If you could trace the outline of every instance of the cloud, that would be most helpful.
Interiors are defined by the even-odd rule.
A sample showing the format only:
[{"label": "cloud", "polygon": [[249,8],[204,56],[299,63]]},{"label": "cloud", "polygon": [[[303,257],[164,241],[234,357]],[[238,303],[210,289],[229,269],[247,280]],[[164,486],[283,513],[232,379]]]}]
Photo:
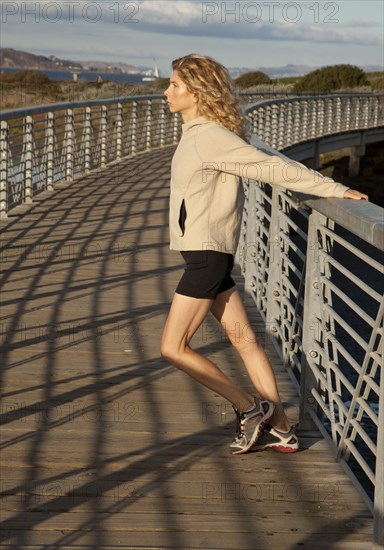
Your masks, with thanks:
[{"label": "cloud", "polygon": [[168,0],[142,0],[138,5],[138,12],[140,23],[147,24],[153,26],[161,26],[165,25],[177,28],[184,28],[190,25],[195,25],[202,22],[202,3],[182,0],[171,2]]},{"label": "cloud", "polygon": [[290,9],[285,9],[283,3],[263,2],[196,2],[184,0],[173,2],[166,0],[142,0],[138,5],[137,17],[139,22],[135,29],[139,31],[143,31],[173,35],[220,38],[245,39],[256,39],[268,41],[312,41],[326,43],[372,45],[379,44],[379,39],[375,36],[349,32],[345,29],[371,28],[379,25],[375,22],[347,22],[342,24],[335,16],[328,14],[328,18],[323,18],[327,23],[308,23],[309,14],[304,12],[304,8],[297,2],[291,2],[285,5]]},{"label": "cloud", "polygon": [[[243,40],[250,39],[278,42],[312,42],[328,44],[367,46],[375,46],[381,44],[380,34],[364,31],[381,25],[374,21],[342,20],[340,12],[331,10],[315,13],[310,3],[256,1],[256,2],[169,0],[143,0],[129,1],[97,0],[68,0],[63,2],[2,2],[2,13],[4,26],[21,22],[42,30],[44,24],[54,27],[53,22],[65,24],[68,31],[85,33],[91,35],[111,33],[111,25],[116,24],[114,34],[124,31],[155,33],[169,36],[200,37]],[[328,2],[326,6],[338,5],[334,2]]]},{"label": "cloud", "polygon": [[382,26],[379,22],[369,21],[347,21],[345,22],[339,23],[339,26],[346,28],[358,28],[356,29],[365,28],[369,29],[373,28],[382,27]]}]

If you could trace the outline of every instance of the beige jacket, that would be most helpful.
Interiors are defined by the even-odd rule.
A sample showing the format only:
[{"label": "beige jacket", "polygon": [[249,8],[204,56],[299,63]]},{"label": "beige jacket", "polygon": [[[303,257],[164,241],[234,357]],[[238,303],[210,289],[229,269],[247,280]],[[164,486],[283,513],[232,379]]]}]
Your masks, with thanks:
[{"label": "beige jacket", "polygon": [[216,122],[199,117],[182,125],[182,136],[172,160],[170,206],[170,249],[183,251],[209,249],[234,254],[238,243],[244,199],[243,188],[240,177],[248,178],[278,185],[291,190],[323,197],[335,197],[342,198],[347,187],[308,169],[300,163],[292,161],[287,162],[279,157],[267,154],[259,150]]}]

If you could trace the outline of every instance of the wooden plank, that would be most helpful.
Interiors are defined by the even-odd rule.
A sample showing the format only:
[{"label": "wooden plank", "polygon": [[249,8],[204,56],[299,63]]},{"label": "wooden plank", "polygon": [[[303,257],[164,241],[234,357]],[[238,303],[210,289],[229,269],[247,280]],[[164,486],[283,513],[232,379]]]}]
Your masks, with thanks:
[{"label": "wooden plank", "polygon": [[[327,518],[335,525],[349,522],[351,517],[364,519],[364,523],[370,530],[371,522],[370,514],[360,505],[354,502],[352,491],[344,493],[352,503],[348,508],[332,491],[332,487],[327,489],[279,484],[276,488],[266,484],[259,484],[253,487],[236,484],[228,484],[222,487],[220,498],[211,498],[204,487],[192,485],[168,484],[158,487],[156,491],[152,490],[155,484],[140,484],[133,482],[121,483],[107,488],[100,484],[95,483],[86,487],[72,488],[70,483],[62,484],[54,482],[38,488],[34,492],[4,497],[2,507],[4,514],[3,518],[16,518],[18,513],[21,519],[26,513],[34,514],[40,512],[59,515],[82,511],[87,514],[91,508],[101,513],[108,513],[112,510],[130,513],[161,513],[194,514],[220,517],[224,514],[231,514],[235,522],[238,515],[267,517],[278,525],[280,518],[287,514],[299,521],[305,516],[311,517],[314,522]],[[7,523],[7,529],[12,524]],[[190,496],[186,496],[190,489]]]},{"label": "wooden plank", "polygon": [[[349,533],[345,535],[337,534],[314,533],[307,534],[295,532],[281,534],[270,531],[266,533],[237,534],[217,532],[209,533],[202,531],[191,533],[180,533],[171,529],[167,532],[156,531],[155,535],[149,532],[120,532],[116,531],[91,533],[87,532],[75,532],[62,529],[56,532],[52,531],[39,532],[33,531],[26,532],[24,537],[17,532],[12,536],[13,543],[5,546],[7,548],[21,548],[31,550],[41,550],[43,545],[50,545],[49,548],[70,548],[74,550],[81,550],[85,548],[106,548],[110,549],[117,548],[140,550],[155,550],[174,549],[193,550],[197,549],[212,550],[218,549],[225,550],[254,550],[259,547],[265,550],[272,550],[305,546],[320,550],[372,550],[372,544],[364,540],[358,540],[355,533]],[[0,542],[0,548],[4,546]]]},{"label": "wooden plank", "polygon": [[[217,515],[209,514],[184,515],[164,509],[164,512],[143,514],[130,512],[124,513],[112,509],[109,513],[99,513],[97,508],[90,514],[76,511],[72,513],[59,514],[40,512],[25,512],[21,515],[15,517],[13,512],[4,512],[4,523],[8,529],[17,530],[32,529],[35,524],[39,526],[38,530],[53,531],[51,530],[96,531],[152,532],[167,531],[171,527],[174,531],[185,532],[193,532],[197,530],[207,532],[236,533],[256,533],[264,534],[275,531],[276,517],[263,515],[258,517],[241,514],[230,515],[221,514]],[[281,534],[299,531],[303,534],[312,533],[315,523],[315,533],[322,524],[322,528],[327,524],[327,533],[332,534],[340,533],[340,527],[338,523],[303,515],[300,517],[290,516],[289,522],[283,523],[279,522],[279,533]],[[349,528],[354,524],[363,535],[369,536],[371,524],[364,516],[355,518],[351,515]],[[346,523],[342,520],[343,528]]]}]

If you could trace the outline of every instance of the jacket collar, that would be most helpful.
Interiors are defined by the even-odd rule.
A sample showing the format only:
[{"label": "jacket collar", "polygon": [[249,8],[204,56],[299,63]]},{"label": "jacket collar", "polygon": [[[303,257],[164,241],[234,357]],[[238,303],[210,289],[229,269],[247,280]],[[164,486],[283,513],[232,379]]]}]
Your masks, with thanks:
[{"label": "jacket collar", "polygon": [[183,133],[184,133],[190,129],[195,126],[199,126],[207,123],[212,122],[203,116],[199,116],[199,117],[193,119],[183,124],[182,125],[182,129]]}]

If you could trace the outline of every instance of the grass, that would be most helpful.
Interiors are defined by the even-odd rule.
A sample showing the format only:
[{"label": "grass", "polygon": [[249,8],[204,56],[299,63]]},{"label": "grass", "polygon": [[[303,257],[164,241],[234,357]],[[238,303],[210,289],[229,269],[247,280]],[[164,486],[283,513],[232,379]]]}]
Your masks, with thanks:
[{"label": "grass", "polygon": [[384,71],[382,72],[366,73],[366,75],[370,83],[371,87],[374,91],[379,91],[383,92],[384,90]]},{"label": "grass", "polygon": [[0,75],[0,96],[3,110],[60,102],[68,102],[87,101],[97,99],[117,98],[118,97],[140,95],[149,95],[163,93],[165,88],[154,83],[133,84],[127,83],[119,83],[112,81],[105,81],[99,84],[94,82],[87,82],[81,79],[77,82],[69,81],[32,82],[30,81],[26,82],[15,80],[14,81],[4,80],[4,75]]},{"label": "grass", "polygon": [[[81,80],[77,82],[69,81],[50,81],[45,75],[32,71],[20,71],[16,73],[4,73],[0,75],[0,97],[3,109],[9,109],[60,102],[88,101],[86,100],[114,98],[126,96],[162,94],[168,85],[169,80],[165,78],[160,78],[153,82],[135,84],[127,83],[120,83],[110,80],[99,83]],[[274,79],[272,84],[252,87],[246,91],[264,92],[279,91],[290,91],[293,87],[302,77],[287,77]],[[384,72],[366,73],[370,83],[371,91],[384,91]]]}]

